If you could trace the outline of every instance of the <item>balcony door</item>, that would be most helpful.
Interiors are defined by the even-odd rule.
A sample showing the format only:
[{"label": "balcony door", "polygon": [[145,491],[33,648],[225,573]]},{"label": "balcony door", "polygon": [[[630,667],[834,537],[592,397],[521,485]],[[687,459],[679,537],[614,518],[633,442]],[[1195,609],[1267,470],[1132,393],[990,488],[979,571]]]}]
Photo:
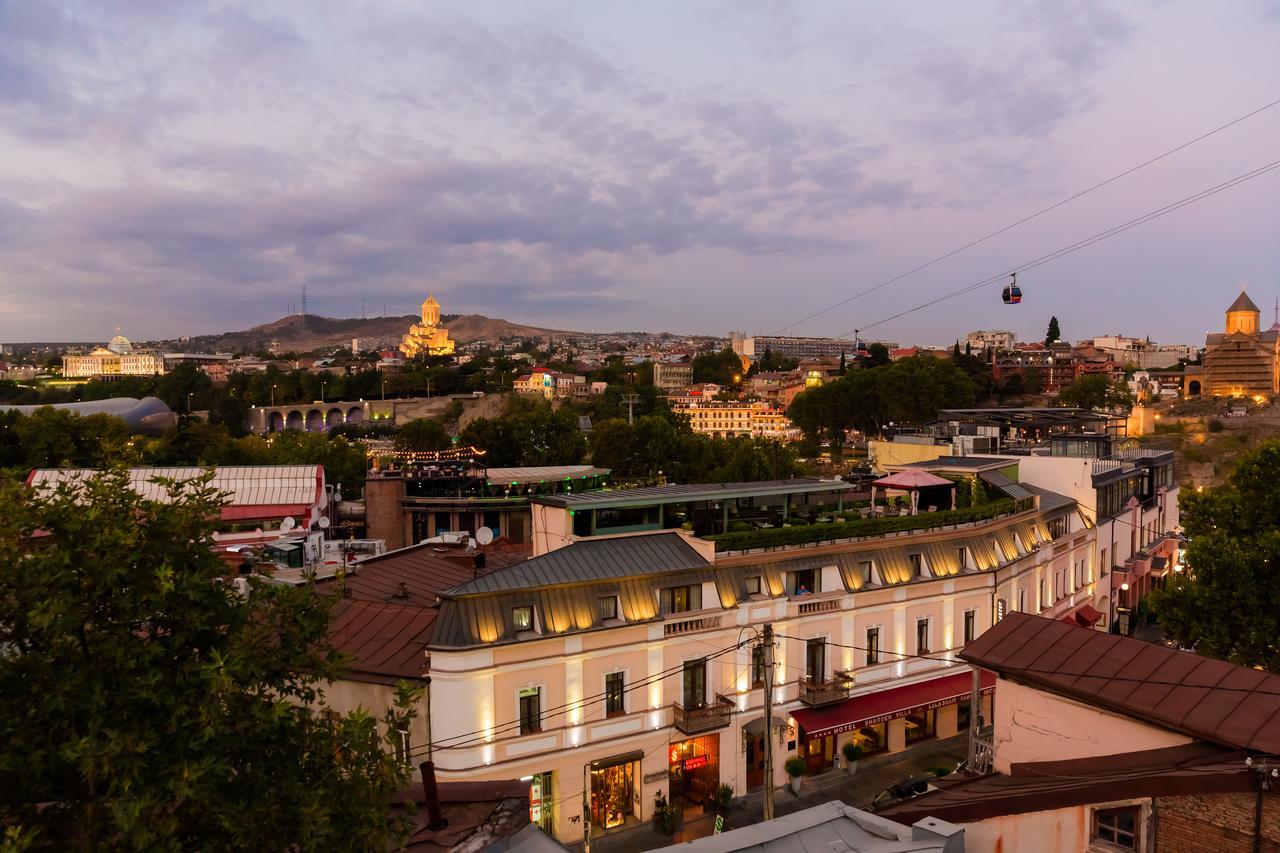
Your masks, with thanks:
[{"label": "balcony door", "polygon": [[704,660],[685,662],[683,672],[683,680],[682,703],[686,709],[703,708],[706,703],[706,664]]},{"label": "balcony door", "polygon": [[806,645],[806,676],[811,683],[822,683],[825,679],[826,666],[825,661],[825,650],[826,644],[825,639],[809,639]]}]

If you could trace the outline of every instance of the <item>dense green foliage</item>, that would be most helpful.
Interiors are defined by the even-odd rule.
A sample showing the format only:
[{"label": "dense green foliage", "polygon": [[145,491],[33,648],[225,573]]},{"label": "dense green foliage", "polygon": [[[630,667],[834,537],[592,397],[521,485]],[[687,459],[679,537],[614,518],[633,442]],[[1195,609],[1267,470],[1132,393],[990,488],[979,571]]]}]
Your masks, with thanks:
[{"label": "dense green foliage", "polygon": [[547,402],[511,398],[503,417],[495,419],[479,418],[471,422],[459,435],[461,445],[470,445],[486,451],[485,463],[491,467],[571,465],[581,463],[587,449],[587,441],[579,425],[579,415],[572,407],[566,406],[554,410]]},{"label": "dense green foliage", "polygon": [[1017,509],[1014,500],[1005,499],[966,509],[940,511],[912,516],[890,516],[879,518],[853,519],[817,524],[804,524],[796,526],[727,533],[709,537],[714,540],[717,551],[738,551],[752,549],[792,546],[857,537],[876,536],[905,531],[926,529],[990,519]]},{"label": "dense green foliage", "polygon": [[[169,503],[147,502],[128,487],[124,471],[110,468],[82,485],[38,495],[13,482],[0,482],[0,647],[0,822],[7,828],[6,849],[165,850],[390,850],[402,831],[387,806],[389,796],[408,781],[374,719],[362,710],[342,716],[327,710],[320,690],[325,681],[341,676],[343,660],[326,642],[332,601],[305,587],[276,586],[255,581],[246,599],[220,580],[226,567],[208,545],[221,500],[205,479],[171,487]],[[388,726],[409,720],[416,695],[402,689],[400,706],[383,721]]]},{"label": "dense green foliage", "polygon": [[1057,316],[1051,316],[1048,325],[1044,345],[1048,347],[1055,342],[1061,340],[1061,332]]},{"label": "dense green foliage", "polygon": [[696,355],[691,363],[694,383],[713,383],[728,387],[738,384],[742,373],[742,361],[729,347],[719,351],[709,351]]},{"label": "dense green foliage", "polygon": [[1149,601],[1162,628],[1184,646],[1194,646],[1198,652],[1248,666],[1259,666],[1280,673],[1280,514],[1280,440],[1271,439],[1243,457],[1225,484],[1199,492],[1183,491],[1180,497],[1180,517],[1189,542],[1186,546],[1187,572],[1172,574],[1165,589],[1152,594]]},{"label": "dense green foliage", "polygon": [[1123,382],[1112,383],[1106,376],[1096,374],[1081,376],[1059,392],[1058,399],[1061,405],[1096,410],[1129,409],[1133,404],[1133,398],[1129,387]]},{"label": "dense green foliage", "polygon": [[952,360],[925,356],[918,356],[875,367],[849,371],[845,376],[825,385],[800,393],[794,400],[786,413],[810,442],[831,441],[834,448],[842,444],[845,430],[856,429],[868,434],[878,434],[888,423],[919,424],[935,420],[939,409],[972,406],[975,398],[975,386],[967,373]]},{"label": "dense green foliage", "polygon": [[438,451],[452,446],[451,438],[441,422],[433,418],[417,418],[398,428],[394,440],[394,449],[402,451]]},{"label": "dense green foliage", "polygon": [[693,433],[687,425],[656,416],[638,417],[632,426],[622,419],[606,420],[595,425],[590,439],[592,464],[611,469],[615,480],[631,478],[647,482],[657,481],[661,477],[675,483],[706,482],[737,482],[784,479],[798,473],[794,450],[786,444],[765,438],[717,438]]}]

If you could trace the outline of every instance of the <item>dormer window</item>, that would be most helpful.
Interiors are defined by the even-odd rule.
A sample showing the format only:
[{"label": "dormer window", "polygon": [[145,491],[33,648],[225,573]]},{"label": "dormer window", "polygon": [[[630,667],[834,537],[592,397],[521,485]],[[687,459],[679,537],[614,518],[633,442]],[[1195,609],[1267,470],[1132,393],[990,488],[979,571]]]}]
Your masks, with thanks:
[{"label": "dormer window", "polygon": [[512,615],[513,623],[516,631],[529,631],[533,630],[533,607],[529,605],[512,608]]},{"label": "dormer window", "polygon": [[598,614],[601,621],[612,620],[618,618],[618,597],[614,595],[598,597],[597,604]]},{"label": "dormer window", "polygon": [[757,575],[745,577],[746,590],[748,594],[761,594],[762,590],[762,581],[761,577]]},{"label": "dormer window", "polygon": [[813,569],[804,569],[788,573],[789,594],[793,596],[812,594],[819,592],[817,572]]},{"label": "dormer window", "polygon": [[914,579],[922,577],[923,571],[923,556],[919,553],[913,553],[908,556],[911,568],[911,577]]},{"label": "dormer window", "polygon": [[659,602],[660,612],[664,615],[698,610],[702,609],[701,598],[702,588],[700,584],[665,588],[659,591]]},{"label": "dormer window", "polygon": [[872,583],[873,561],[861,561],[858,565],[858,574],[863,586],[868,586]]}]

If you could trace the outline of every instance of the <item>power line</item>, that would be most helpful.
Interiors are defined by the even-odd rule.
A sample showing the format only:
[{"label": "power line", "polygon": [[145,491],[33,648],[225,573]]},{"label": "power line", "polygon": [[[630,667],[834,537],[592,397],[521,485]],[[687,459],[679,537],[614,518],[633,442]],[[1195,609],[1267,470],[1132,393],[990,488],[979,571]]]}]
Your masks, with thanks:
[{"label": "power line", "polygon": [[[493,737],[517,729],[522,725],[522,721],[517,719],[503,724],[459,735],[450,736],[434,742],[420,746],[410,751],[410,755],[421,755],[430,748],[441,749],[457,749],[480,743],[487,743]],[[647,677],[623,689],[624,694],[649,686],[683,670],[687,661],[679,665]],[[548,717],[574,707],[584,707],[588,704],[604,698],[608,695],[608,690],[598,694],[551,708],[539,711],[539,718]],[[704,663],[732,651],[740,649],[747,641],[742,641],[734,645],[722,648],[697,660]],[[469,737],[471,739],[458,742],[450,742]]]},{"label": "power line", "polygon": [[893,284],[902,279],[928,268],[1054,210],[1168,157],[1218,133],[1280,104],[1280,100],[1275,100],[1156,156],[1003,227],[878,284],[866,289],[779,329],[775,334],[779,334],[871,293]]},{"label": "power line", "polygon": [[[1173,212],[1280,168],[1280,159],[1238,176],[1220,184],[1151,211],[1143,215],[1015,267],[1011,272],[1019,273],[1036,268]],[[858,330],[866,330],[892,321],[1004,279],[1011,273],[1002,272],[936,298],[871,323],[863,323]]]}]

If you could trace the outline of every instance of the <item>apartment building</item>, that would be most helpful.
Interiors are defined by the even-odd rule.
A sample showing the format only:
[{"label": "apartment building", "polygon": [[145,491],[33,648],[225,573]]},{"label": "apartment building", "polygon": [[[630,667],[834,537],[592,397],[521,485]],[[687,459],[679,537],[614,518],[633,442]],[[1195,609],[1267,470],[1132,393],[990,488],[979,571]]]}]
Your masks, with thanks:
[{"label": "apartment building", "polygon": [[689,417],[693,432],[719,437],[754,436],[787,439],[797,437],[799,432],[780,409],[769,403],[758,402],[752,403],[736,401],[704,401],[673,405],[672,411]]},{"label": "apartment building", "polygon": [[653,366],[653,386],[666,390],[677,390],[686,388],[693,384],[693,372],[691,362],[676,362],[656,361]]},{"label": "apartment building", "polygon": [[966,335],[966,343],[973,350],[982,350],[991,349],[997,351],[1013,350],[1017,343],[1017,333],[1007,330],[979,330],[971,332]]},{"label": "apartment building", "polygon": [[607,387],[606,382],[591,382],[583,375],[563,373],[545,368],[539,368],[529,374],[519,376],[513,382],[513,391],[518,394],[540,396],[547,400],[560,399],[583,399],[594,395],[603,394]]}]

